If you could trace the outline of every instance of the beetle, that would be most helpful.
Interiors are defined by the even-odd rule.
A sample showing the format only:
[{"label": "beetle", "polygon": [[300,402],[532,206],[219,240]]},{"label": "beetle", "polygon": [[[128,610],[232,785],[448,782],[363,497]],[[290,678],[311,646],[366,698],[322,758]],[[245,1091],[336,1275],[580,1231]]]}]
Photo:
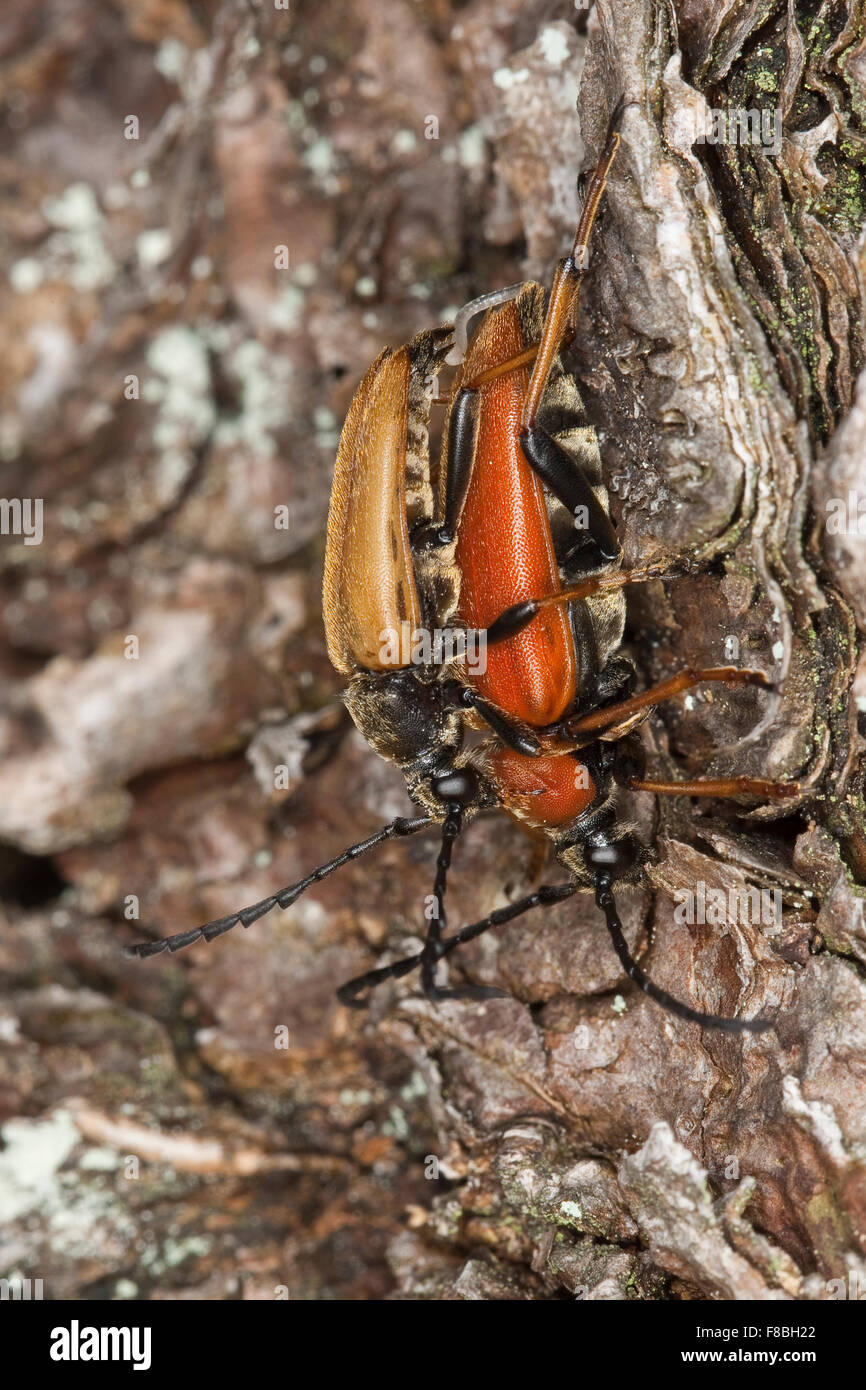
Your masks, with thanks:
[{"label": "beetle", "polygon": [[[323,580],[323,611],[329,659],[348,682],[344,700],[357,727],[375,751],[399,767],[421,815],[398,818],[273,896],[199,928],[128,948],[143,957],[209,940],[295,902],[307,888],[387,839],[411,835],[436,822],[442,827],[426,941],[419,953],[362,974],[337,990],[342,1003],[361,1008],[370,988],[419,968],[423,991],[430,1000],[508,997],[500,988],[470,984],[448,988],[437,983],[437,965],[461,944],[538,906],[563,900],[578,890],[593,890],[620,961],[628,976],[655,1001],[684,1019],[732,1032],[765,1030],[772,1020],[725,1018],[700,1012],[655,986],[629,952],[618,914],[612,884],[639,882],[648,854],[616,813],[616,786],[689,796],[781,798],[798,794],[797,784],[742,777],[674,783],[646,780],[631,732],[657,703],[706,681],[771,686],[764,672],[743,668],[687,669],[651,688],[634,694],[635,667],[622,653],[626,585],[677,574],[660,563],[626,571],[610,514],[597,439],[559,352],[577,325],[577,308],[592,228],[619,143],[624,100],[613,111],[599,163],[590,176],[571,253],[558,264],[550,294],[531,282],[496,291],[466,306],[452,325],[426,331],[395,351],[385,349],[368,369],[353,398],[341,435],[331,495]],[[446,937],[445,894],[454,843],[470,818],[498,807],[550,842],[568,876]],[[403,635],[476,631],[487,654],[486,665],[472,670],[462,652],[413,661]],[[433,402],[448,404],[438,471],[431,468],[428,426]],[[438,377],[447,362],[458,368],[450,393],[438,396]],[[465,744],[470,729],[487,735],[479,744]]]}]

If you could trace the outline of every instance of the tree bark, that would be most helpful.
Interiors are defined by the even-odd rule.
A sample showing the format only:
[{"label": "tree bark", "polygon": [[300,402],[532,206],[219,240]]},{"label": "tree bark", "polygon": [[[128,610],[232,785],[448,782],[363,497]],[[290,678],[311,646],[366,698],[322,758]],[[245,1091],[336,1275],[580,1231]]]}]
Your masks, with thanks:
[{"label": "tree bark", "polygon": [[[861,637],[866,621],[866,563],[857,507],[866,487],[866,381],[863,330],[866,63],[861,2],[597,0],[590,10],[547,0],[328,0],[301,13],[224,4],[208,23],[184,2],[44,3],[0,26],[19,147],[3,156],[10,265],[1,287],[4,496],[44,499],[44,540],[3,536],[1,873],[7,906],[0,948],[1,1275],[38,1273],[48,1296],[475,1299],[824,1299],[866,1274],[866,952]],[[645,887],[621,893],[627,938],[656,982],[704,1011],[778,1016],[772,1033],[733,1038],[678,1021],[627,985],[591,896],[573,898],[487,935],[450,958],[451,978],[501,985],[513,996],[484,1005],[425,1003],[412,977],[378,992],[366,1018],[336,1005],[335,986],[418,937],[434,873],[435,835],[389,844],[320,884],[290,910],[168,960],[126,961],[123,944],[192,927],[270,894],[410,807],[399,777],[350,730],[324,647],[318,591],[329,480],[341,417],[368,362],[479,293],[530,276],[547,280],[577,218],[577,171],[596,157],[612,106],[629,100],[568,360],[597,429],[625,563],[690,557],[684,578],[631,595],[627,646],[646,685],[687,666],[759,666],[776,689],[715,688],[661,707],[643,731],[656,775],[796,778],[801,793],[782,807],[626,796],[621,809],[655,848]],[[517,826],[489,816],[462,835],[448,892],[452,929],[532,890],[539,867]],[[727,910],[753,888],[764,917]],[[681,920],[694,898],[705,920]]]}]

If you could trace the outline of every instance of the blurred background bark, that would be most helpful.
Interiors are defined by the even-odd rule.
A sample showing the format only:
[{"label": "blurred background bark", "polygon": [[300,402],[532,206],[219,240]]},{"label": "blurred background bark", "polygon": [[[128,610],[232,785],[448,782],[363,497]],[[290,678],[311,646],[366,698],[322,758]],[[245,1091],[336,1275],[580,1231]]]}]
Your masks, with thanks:
[{"label": "blurred background bark", "polygon": [[[853,0],[635,0],[579,6],[560,0],[328,0],[314,5],[171,0],[40,0],[0,18],[2,498],[44,500],[43,537],[1,536],[0,987],[0,1277],[42,1277],[47,1298],[819,1298],[866,1270],[866,941],[858,631],[866,621],[866,562],[856,514],[866,457],[863,315],[866,71],[862,6]],[[622,92],[630,99],[570,360],[597,426],[626,559],[692,552],[701,574],[634,594],[628,644],[647,683],[682,666],[742,660],[775,676],[782,694],[702,692],[661,711],[645,732],[653,766],[669,775],[740,772],[801,779],[803,797],[783,813],[633,799],[625,808],[659,849],[648,889],[622,894],[629,937],[660,984],[714,1012],[779,1010],[776,1032],[747,1039],[698,1032],[626,988],[591,899],[572,901],[483,938],[454,959],[451,974],[507,986],[514,999],[430,1008],[407,981],[377,995],[370,1017],[347,1015],[333,988],[418,934],[434,868],[435,835],[381,849],[255,927],[169,960],[126,961],[123,944],[211,920],[288,883],[408,806],[401,781],[348,727],[324,646],[318,593],[330,472],[342,417],[368,361],[488,288],[549,274],[576,220],[578,170],[596,155],[610,108]],[[454,864],[452,926],[528,892],[532,853],[517,828],[494,817],[468,829]],[[756,884],[781,894],[780,921],[685,925],[675,918],[675,894],[701,883],[726,893]],[[761,142],[697,140],[718,114],[771,113]],[[841,533],[826,524],[839,501],[855,514]]]}]

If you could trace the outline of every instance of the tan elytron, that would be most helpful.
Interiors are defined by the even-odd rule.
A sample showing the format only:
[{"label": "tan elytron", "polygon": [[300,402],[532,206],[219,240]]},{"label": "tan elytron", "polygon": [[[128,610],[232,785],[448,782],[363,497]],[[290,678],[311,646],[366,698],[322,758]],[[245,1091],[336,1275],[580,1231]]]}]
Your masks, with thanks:
[{"label": "tan elytron", "polygon": [[410,365],[409,349],[404,347],[395,352],[384,351],[368,371],[356,392],[342,433],[335,468],[324,565],[323,608],[328,654],[336,670],[348,675],[362,669],[379,672],[399,663],[390,660],[383,629],[399,634],[405,622],[414,630],[421,624],[421,608],[413,568],[406,506],[406,467]]}]

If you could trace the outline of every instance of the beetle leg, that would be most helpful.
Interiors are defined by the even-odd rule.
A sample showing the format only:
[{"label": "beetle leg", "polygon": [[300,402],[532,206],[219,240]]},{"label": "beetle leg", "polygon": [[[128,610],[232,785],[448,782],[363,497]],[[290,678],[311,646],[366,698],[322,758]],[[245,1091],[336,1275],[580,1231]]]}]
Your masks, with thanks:
[{"label": "beetle leg", "polygon": [[769,799],[784,799],[799,796],[801,788],[797,781],[781,782],[744,776],[720,779],[698,779],[680,782],[647,780],[636,778],[625,778],[625,784],[632,790],[653,792],[657,794],[664,794],[726,798],[747,795]]},{"label": "beetle leg", "polygon": [[525,349],[520,353],[490,367],[474,376],[465,385],[470,388],[475,389],[534,362],[540,350],[540,344],[535,344]]},{"label": "beetle leg", "polygon": [[731,667],[709,668],[704,669],[687,667],[671,677],[646,690],[620,702],[567,721],[569,734],[581,735],[607,728],[629,718],[634,714],[703,683],[731,683],[752,685],[772,689],[774,684],[765,673],[747,668]]},{"label": "beetle leg", "polygon": [[457,390],[444,393],[432,397],[432,404],[448,405],[461,390],[476,390],[480,387],[501,377],[533,363],[539,351],[539,345],[535,344],[525,349],[520,353],[488,368],[460,384]]},{"label": "beetle leg", "polygon": [[[540,343],[512,359],[488,370],[473,381],[471,385],[480,385],[520,366],[535,363],[524,409],[523,423],[529,427],[533,425],[553,362],[569,329],[576,330],[579,288],[585,274],[589,239],[620,139],[618,127],[627,102],[620,97],[611,116],[602,155],[589,181],[571,253],[557,267]],[[477,312],[491,304],[502,302],[504,295],[512,299],[523,286],[511,286],[505,291],[498,292],[474,302],[471,307]]]},{"label": "beetle leg", "polygon": [[593,543],[598,553],[600,563],[607,564],[617,561],[621,554],[613,523],[580,468],[576,467],[574,458],[537,422],[531,429],[521,431],[520,438],[521,447],[527,460],[549,491],[553,493],[573,516],[581,509],[585,510],[587,521],[585,533]]},{"label": "beetle leg", "polygon": [[333,859],[320,866],[303,879],[273,895],[237,912],[190,930],[162,939],[135,944],[126,948],[126,955],[144,958],[159,954],[167,949],[172,952],[182,949],[202,939],[210,941],[230,930],[239,923],[246,928],[276,907],[287,909],[312,885],[379,844],[394,837],[413,834],[432,823],[432,817],[426,815],[410,819],[399,817],[364,840],[346,849]]},{"label": "beetle leg", "polygon": [[652,564],[645,567],[603,575],[593,575],[557,593],[540,598],[521,601],[504,610],[485,631],[487,645],[494,645],[513,636],[527,626],[537,614],[544,608],[581,601],[597,593],[625,587],[629,584],[647,582],[654,579],[670,580],[679,577],[662,564]]},{"label": "beetle leg", "polygon": [[588,245],[593,225],[620,139],[618,128],[625,102],[619,101],[612,115],[602,155],[589,183],[571,254],[558,265],[549,299],[540,341],[522,411],[520,442],[526,459],[544,484],[573,515],[579,507],[586,512],[588,537],[594,542],[600,564],[612,563],[619,559],[621,552],[612,522],[579,468],[575,468],[573,459],[538,421],[543,398],[554,362],[565,340],[576,332],[579,292],[585,274]]},{"label": "beetle leg", "polygon": [[623,725],[623,735],[629,732],[634,715],[655,706],[662,701],[705,682],[732,683],[751,685],[766,689],[773,689],[772,681],[761,671],[734,667],[701,669],[686,668],[675,676],[631,697],[592,711],[585,715],[568,718],[539,732],[539,738],[543,751],[564,753],[578,750],[597,739],[615,739],[618,735],[618,726]]},{"label": "beetle leg", "polygon": [[413,537],[413,544],[422,548],[444,547],[454,540],[471,478],[477,443],[480,417],[478,391],[471,387],[461,387],[456,396],[449,418],[446,456],[448,463],[445,485],[444,515],[440,521],[426,527]]},{"label": "beetle leg", "polygon": [[439,404],[453,403],[448,422],[448,439],[445,453],[448,463],[445,485],[444,515],[441,521],[428,527],[414,541],[422,546],[446,546],[454,540],[471,478],[476,452],[480,415],[479,387],[513,370],[521,368],[534,359],[538,347],[532,347],[516,357],[507,360],[461,384],[455,393],[435,397],[434,401]]},{"label": "beetle leg", "polygon": [[472,708],[507,747],[526,756],[536,757],[541,754],[542,748],[534,730],[521,722],[505,714],[470,688],[455,682],[446,691],[453,708],[459,709]]},{"label": "beetle leg", "polygon": [[590,179],[571,253],[558,265],[551,291],[540,343],[523,409],[522,434],[531,434],[536,427],[536,419],[554,360],[571,325],[576,323],[577,302],[582,281],[585,275],[588,244],[593,225],[620,139],[618,128],[626,103],[620,98],[611,117],[602,155]]},{"label": "beetle leg", "polygon": [[454,539],[470,482],[476,452],[480,420],[480,403],[477,390],[464,388],[459,392],[449,418],[448,467],[445,483],[445,513],[440,534],[445,545]]}]

